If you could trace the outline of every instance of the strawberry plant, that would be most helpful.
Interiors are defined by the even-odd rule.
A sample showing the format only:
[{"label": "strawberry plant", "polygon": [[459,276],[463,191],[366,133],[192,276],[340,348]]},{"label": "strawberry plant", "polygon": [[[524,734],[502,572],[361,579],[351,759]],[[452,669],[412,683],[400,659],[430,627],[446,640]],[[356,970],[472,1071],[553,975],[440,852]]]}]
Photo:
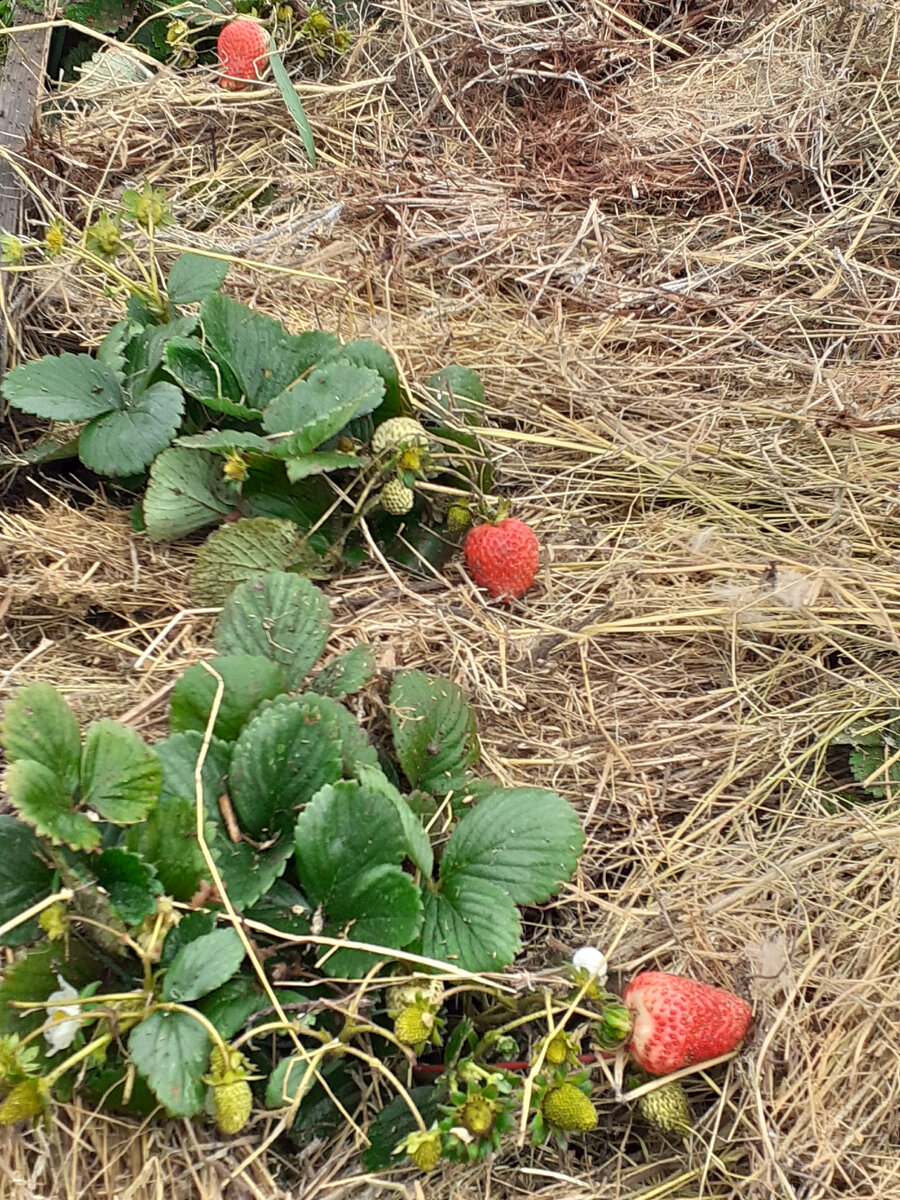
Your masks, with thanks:
[{"label": "strawberry plant", "polygon": [[[841,800],[842,807],[873,800],[894,799],[900,784],[900,715],[896,710],[885,712],[864,722],[857,722],[832,740],[832,746],[848,747],[846,763],[858,787],[844,790]],[[834,807],[828,802],[829,809]]]},{"label": "strawberry plant", "polygon": [[[168,736],[151,746],[128,726],[103,718],[82,729],[59,693],[47,683],[28,684],[7,704],[1,727],[9,813],[0,817],[0,944],[19,948],[0,980],[0,1124],[34,1115],[77,1088],[97,1101],[180,1116],[210,1115],[225,1133],[241,1128],[257,1095],[272,1107],[297,1106],[344,1054],[394,1078],[382,1060],[408,1045],[441,1043],[443,987],[433,978],[389,993],[379,1018],[343,1011],[342,991],[352,997],[364,977],[390,982],[409,954],[461,978],[510,964],[521,945],[520,905],[538,905],[553,895],[574,871],[583,841],[577,814],[559,795],[536,787],[503,788],[477,775],[479,748],[473,713],[457,685],[416,670],[396,671],[386,696],[388,717],[377,746],[341,699],[356,693],[355,712],[375,689],[373,656],[361,645],[316,669],[330,636],[329,604],[312,583],[292,573],[271,572],[234,590],[216,623],[214,656],[187,669],[171,693]],[[490,1139],[507,1092],[473,1065],[448,1095],[480,1096],[484,1137]],[[297,991],[276,986],[287,976],[322,984]],[[349,1072],[328,1084],[339,1092],[354,1082]]]},{"label": "strawberry plant", "polygon": [[454,426],[448,410],[458,397],[482,394],[477,377],[455,366],[430,379],[422,392],[424,424],[412,416],[413,401],[391,356],[379,344],[362,339],[344,343],[321,329],[292,334],[280,323],[220,293],[228,264],[221,258],[182,253],[164,276],[158,262],[157,233],[171,219],[163,194],[149,186],[125,191],[121,212],[101,215],[69,249],[61,222],[52,223],[42,245],[17,245],[15,259],[21,270],[70,252],[126,298],[126,316],[114,325],[94,353],[52,355],[14,367],[3,380],[2,393],[13,408],[53,422],[78,423],[81,431],[66,443],[49,438],[16,462],[78,454],[85,466],[131,490],[147,485],[135,519],[154,541],[169,540],[227,521],[200,554],[194,580],[195,599],[202,604],[219,604],[235,584],[269,569],[292,568],[312,577],[327,577],[366,554],[367,533],[401,563],[442,562],[452,553],[470,510],[491,485],[491,470],[480,443],[469,430]]}]

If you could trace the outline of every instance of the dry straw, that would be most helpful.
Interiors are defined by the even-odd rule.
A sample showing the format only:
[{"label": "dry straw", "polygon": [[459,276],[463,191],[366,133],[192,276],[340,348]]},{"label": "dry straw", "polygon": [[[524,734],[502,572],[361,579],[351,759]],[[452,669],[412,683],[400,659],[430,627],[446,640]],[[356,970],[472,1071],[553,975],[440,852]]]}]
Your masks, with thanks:
[{"label": "dry straw", "polygon": [[[427,1197],[688,1198],[900,1200],[900,1010],[897,861],[900,821],[894,799],[835,812],[828,799],[846,783],[846,759],[831,743],[862,714],[878,718],[898,706],[900,285],[900,10],[880,1],[522,4],[391,0],[368,20],[347,60],[298,86],[318,142],[323,169],[312,174],[276,91],[219,94],[209,77],[170,72],[85,105],[73,91],[30,151],[33,234],[54,214],[77,226],[144,177],[165,188],[175,207],[168,243],[228,255],[230,291],[298,328],[314,324],[385,341],[412,380],[454,358],[483,372],[499,479],[547,547],[540,583],[512,612],[484,602],[456,566],[424,583],[374,568],[329,586],[340,643],[372,642],[382,667],[425,665],[458,680],[478,705],[486,766],[502,780],[557,787],[581,810],[590,844],[577,880],[530,926],[523,970],[537,973],[583,942],[613,945],[619,972],[653,964],[733,987],[755,1000],[756,1030],[736,1060],[688,1080],[699,1128],[686,1148],[651,1132],[600,1082],[601,1130],[570,1155],[509,1151],[488,1166],[396,1181]],[[192,549],[155,547],[132,537],[121,511],[29,493],[0,518],[0,554],[9,577],[0,664],[3,686],[50,677],[86,717],[120,712],[151,736],[164,730],[166,686],[205,649],[210,615],[192,611],[184,583]],[[64,1107],[49,1132],[7,1134],[0,1162],[0,1199],[216,1196],[269,1130],[265,1117],[234,1145],[181,1125],[131,1125]],[[121,310],[87,274],[49,268],[27,278],[16,299],[13,332],[24,354],[45,349],[53,337],[94,344]],[[227,1196],[372,1197],[383,1187],[360,1175],[350,1128],[334,1143],[252,1162]]]}]

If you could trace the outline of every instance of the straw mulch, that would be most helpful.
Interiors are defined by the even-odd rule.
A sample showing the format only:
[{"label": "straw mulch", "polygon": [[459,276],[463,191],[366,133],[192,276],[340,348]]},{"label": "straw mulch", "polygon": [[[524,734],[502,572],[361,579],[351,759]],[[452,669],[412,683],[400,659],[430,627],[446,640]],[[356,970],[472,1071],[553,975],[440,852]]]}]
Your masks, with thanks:
[{"label": "straw mulch", "polygon": [[[454,565],[438,583],[372,569],[329,585],[339,639],[371,641],[383,668],[418,665],[453,675],[478,705],[486,766],[502,780],[558,788],[581,810],[590,844],[576,881],[534,922],[522,967],[539,971],[585,941],[612,948],[617,972],[653,964],[735,988],[755,1000],[756,1030],[736,1059],[688,1082],[700,1121],[688,1147],[647,1132],[599,1079],[600,1131],[567,1156],[510,1149],[489,1166],[394,1179],[428,1197],[686,1197],[900,1200],[900,1009],[897,862],[900,817],[893,799],[836,810],[834,791],[847,788],[846,756],[831,743],[862,715],[879,718],[900,704],[898,414],[900,12],[878,1],[523,4],[388,1],[339,67],[301,87],[323,164],[311,174],[281,103],[270,90],[222,95],[201,78],[162,72],[148,84],[64,113],[33,148],[35,224],[59,211],[75,222],[145,176],[168,191],[178,220],[165,233],[171,248],[210,248],[231,256],[230,290],[299,328],[314,324],[384,341],[412,380],[454,358],[484,374],[500,483],[547,547],[539,585],[512,612],[485,602]],[[123,713],[149,736],[164,729],[166,687],[204,648],[211,615],[191,612],[185,584],[191,547],[150,547],[111,507],[42,499],[0,517],[0,558],[12,583],[0,656],[0,685],[52,678],[84,717]],[[74,1109],[62,1110],[52,1131],[8,1136],[0,1198],[216,1196],[268,1127],[229,1147],[177,1125],[129,1128]],[[24,353],[44,349],[59,329],[73,343],[96,343],[118,310],[87,276],[48,269],[27,281],[15,331]],[[351,1135],[290,1163],[253,1161],[227,1195],[376,1196],[381,1186],[360,1176]]]}]

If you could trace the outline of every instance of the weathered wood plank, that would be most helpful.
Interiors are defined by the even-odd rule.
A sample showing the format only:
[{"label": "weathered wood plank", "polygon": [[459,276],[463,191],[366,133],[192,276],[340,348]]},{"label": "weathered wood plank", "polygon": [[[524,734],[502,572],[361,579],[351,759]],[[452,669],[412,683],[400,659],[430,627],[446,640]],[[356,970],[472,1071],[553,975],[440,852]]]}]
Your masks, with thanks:
[{"label": "weathered wood plank", "polygon": [[[51,29],[27,29],[17,33],[15,27],[33,25],[40,19],[31,8],[19,3],[12,28],[0,34],[7,43],[7,52],[0,79],[0,148],[14,156],[22,156],[34,121],[38,100],[43,83]],[[21,211],[24,192],[22,182],[13,165],[6,157],[0,157],[0,231],[19,232],[21,225]],[[5,319],[0,318],[0,376],[6,365],[8,332]],[[3,289],[4,311],[9,312],[10,288],[13,277],[0,271],[0,285]],[[55,0],[47,0],[46,10],[55,9]]]}]

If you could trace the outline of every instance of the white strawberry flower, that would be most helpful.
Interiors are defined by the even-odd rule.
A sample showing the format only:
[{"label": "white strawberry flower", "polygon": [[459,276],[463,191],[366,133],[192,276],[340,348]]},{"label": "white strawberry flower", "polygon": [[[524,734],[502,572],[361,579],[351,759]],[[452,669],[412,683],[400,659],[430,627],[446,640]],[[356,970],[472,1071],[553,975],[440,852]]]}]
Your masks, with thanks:
[{"label": "white strawberry flower", "polygon": [[80,1024],[81,1006],[63,1003],[78,998],[79,992],[63,979],[62,975],[56,975],[60,988],[47,997],[47,1013],[51,1023],[43,1032],[49,1048],[48,1054],[52,1056],[69,1047],[74,1040]]},{"label": "white strawberry flower", "polygon": [[596,977],[597,982],[601,984],[607,979],[608,967],[606,956],[597,948],[592,946],[583,946],[576,950],[572,957],[572,966],[576,972],[583,972],[590,977]]}]

